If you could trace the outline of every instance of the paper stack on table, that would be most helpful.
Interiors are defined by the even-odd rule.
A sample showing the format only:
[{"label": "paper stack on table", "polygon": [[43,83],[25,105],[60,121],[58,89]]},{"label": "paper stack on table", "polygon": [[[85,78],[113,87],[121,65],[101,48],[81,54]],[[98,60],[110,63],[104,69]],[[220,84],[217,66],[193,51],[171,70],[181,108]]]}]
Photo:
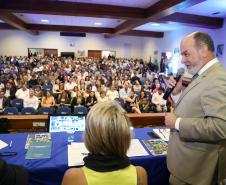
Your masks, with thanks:
[{"label": "paper stack on table", "polygon": [[144,156],[150,155],[148,153],[142,145],[138,139],[132,139],[130,147],[128,151],[127,152],[127,156],[129,157]]},{"label": "paper stack on table", "polygon": [[[85,146],[84,143],[72,142],[72,143],[68,145],[68,166],[77,166],[84,165],[84,163],[83,159],[88,153],[88,151]],[[130,147],[127,153],[127,156],[130,157],[141,156],[145,156],[149,155],[148,153],[142,145],[138,139],[132,139]]]},{"label": "paper stack on table", "polygon": [[68,166],[77,166],[84,165],[83,157],[84,158],[87,154],[88,156],[88,152],[87,148],[86,148],[84,143],[72,142],[72,143],[68,145]]}]

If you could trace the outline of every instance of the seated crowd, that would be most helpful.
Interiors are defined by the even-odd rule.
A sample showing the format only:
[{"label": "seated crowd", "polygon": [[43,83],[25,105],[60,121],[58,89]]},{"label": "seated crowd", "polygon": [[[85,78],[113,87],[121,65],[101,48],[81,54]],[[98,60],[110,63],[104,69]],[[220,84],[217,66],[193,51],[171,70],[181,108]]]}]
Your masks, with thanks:
[{"label": "seated crowd", "polygon": [[0,112],[3,113],[6,107],[13,107],[13,101],[20,98],[23,102],[23,107],[32,107],[37,111],[43,107],[50,107],[55,111],[57,106],[68,106],[73,113],[76,106],[83,106],[89,109],[98,102],[102,102],[110,100],[118,100],[128,113],[136,113],[163,112],[169,110],[170,102],[163,100],[164,90],[165,85],[162,77],[156,70],[154,71],[150,64],[147,64],[140,60],[116,58],[99,60],[90,58],[85,58],[75,59],[59,57],[41,57],[0,57]]}]

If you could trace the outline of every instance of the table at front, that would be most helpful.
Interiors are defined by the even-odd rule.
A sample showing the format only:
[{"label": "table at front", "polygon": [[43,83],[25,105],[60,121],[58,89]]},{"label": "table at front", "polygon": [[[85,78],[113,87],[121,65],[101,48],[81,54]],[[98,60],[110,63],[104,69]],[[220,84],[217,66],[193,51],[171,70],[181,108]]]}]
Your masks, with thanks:
[{"label": "table at front", "polygon": [[[7,147],[0,150],[0,152],[12,151],[19,153],[15,156],[11,156],[2,158],[9,163],[22,165],[25,166],[29,173],[30,178],[29,183],[31,185],[60,185],[65,171],[68,169],[68,159],[67,154],[68,134],[64,133],[52,133],[52,149],[51,158],[47,159],[25,160],[26,151],[24,148],[26,140],[28,133],[22,134],[1,134],[0,139],[9,144],[12,140],[12,148]],[[141,166],[145,168],[148,174],[149,185],[167,185],[168,183],[169,174],[166,165],[166,156],[156,156],[148,155],[150,156],[135,157],[131,157],[130,160],[132,164]],[[134,138],[141,139],[151,139],[146,133],[153,130],[150,128],[141,128],[139,129],[134,129]],[[74,134],[74,142],[82,142],[82,132],[78,132]]]}]

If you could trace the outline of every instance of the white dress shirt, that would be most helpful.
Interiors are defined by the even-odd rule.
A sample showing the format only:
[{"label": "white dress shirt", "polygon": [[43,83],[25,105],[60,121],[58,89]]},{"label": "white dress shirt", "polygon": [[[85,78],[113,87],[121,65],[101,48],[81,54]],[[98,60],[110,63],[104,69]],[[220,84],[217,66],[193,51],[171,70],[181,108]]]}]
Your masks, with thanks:
[{"label": "white dress shirt", "polygon": [[119,94],[117,90],[111,91],[113,90],[108,90],[106,95],[108,95],[106,96],[110,99],[108,100],[114,100],[115,98],[119,98]]},{"label": "white dress shirt", "polygon": [[36,111],[38,109],[39,105],[39,101],[37,97],[35,96],[29,97],[31,96],[28,96],[24,98],[24,107],[33,107]]},{"label": "white dress shirt", "polygon": [[128,96],[129,98],[131,90],[129,87],[126,91],[125,88],[123,88],[119,90],[119,94],[120,98],[124,99],[125,100]]},{"label": "white dress shirt", "polygon": [[18,89],[16,92],[16,95],[15,93],[16,98],[20,99],[24,99],[29,96],[29,89],[26,89],[25,91],[21,88],[22,89]]}]

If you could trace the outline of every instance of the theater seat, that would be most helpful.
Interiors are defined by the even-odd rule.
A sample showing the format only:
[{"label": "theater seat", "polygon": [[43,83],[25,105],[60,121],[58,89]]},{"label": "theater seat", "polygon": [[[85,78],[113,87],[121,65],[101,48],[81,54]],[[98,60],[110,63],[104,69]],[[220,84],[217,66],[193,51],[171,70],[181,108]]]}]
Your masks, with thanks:
[{"label": "theater seat", "polygon": [[53,114],[53,109],[48,107],[41,107],[38,112],[40,114]]},{"label": "theater seat", "polygon": [[61,107],[63,106],[59,107],[58,106],[56,113],[59,114],[71,114],[71,109],[67,107]]},{"label": "theater seat", "polygon": [[85,116],[88,112],[88,109],[86,107],[82,106],[75,106],[74,108],[74,112],[72,113],[77,114],[85,114]]},{"label": "theater seat", "polygon": [[21,114],[26,115],[36,114],[36,112],[34,108],[32,107],[26,107],[22,109]]},{"label": "theater seat", "polygon": [[23,108],[23,99],[14,99],[13,101],[12,99],[11,105],[12,107],[16,107],[20,113]]},{"label": "theater seat", "polygon": [[6,109],[5,107],[4,114],[7,115],[18,115],[19,113],[17,108],[15,107],[7,107]]}]

